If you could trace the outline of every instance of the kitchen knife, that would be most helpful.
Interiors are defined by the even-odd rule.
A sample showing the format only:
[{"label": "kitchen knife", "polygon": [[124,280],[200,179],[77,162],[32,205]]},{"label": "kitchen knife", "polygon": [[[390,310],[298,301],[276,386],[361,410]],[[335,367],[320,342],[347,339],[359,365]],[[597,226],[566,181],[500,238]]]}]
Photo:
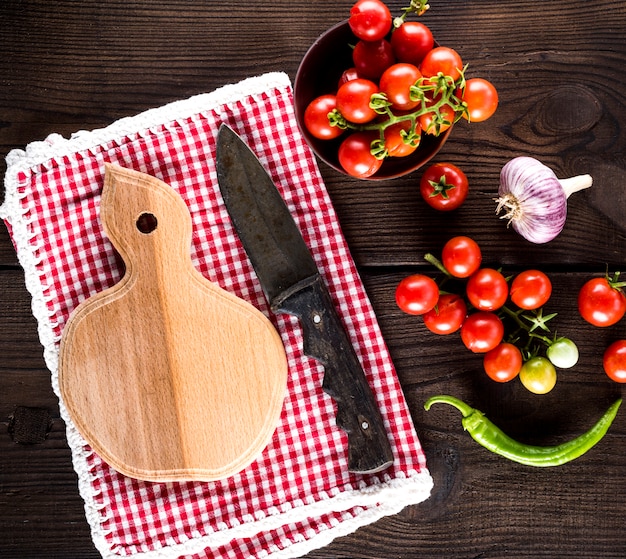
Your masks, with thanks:
[{"label": "kitchen knife", "polygon": [[336,424],[348,434],[348,470],[357,473],[374,473],[389,467],[393,462],[393,454],[380,412],[361,365],[314,261],[285,203],[269,175],[253,152],[231,128],[222,123],[218,133],[217,150],[217,172],[220,189],[229,215],[250,260],[273,312],[298,316],[303,330],[305,354],[319,361],[326,368],[322,388],[335,400],[337,405]]}]

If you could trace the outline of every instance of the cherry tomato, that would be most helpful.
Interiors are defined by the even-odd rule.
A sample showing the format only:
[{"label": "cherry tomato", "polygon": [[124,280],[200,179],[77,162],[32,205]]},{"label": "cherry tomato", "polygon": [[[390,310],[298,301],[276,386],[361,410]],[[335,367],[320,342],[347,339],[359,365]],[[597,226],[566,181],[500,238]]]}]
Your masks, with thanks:
[{"label": "cherry tomato", "polygon": [[491,379],[498,382],[507,382],[515,378],[519,373],[523,363],[522,353],[516,345],[506,342],[502,342],[493,349],[485,353],[483,361],[484,370]]},{"label": "cherry tomato", "polygon": [[341,144],[338,151],[338,157],[340,164],[349,175],[359,178],[366,178],[371,176],[379,170],[382,164],[382,159],[378,159],[372,155],[370,150],[372,141],[378,138],[378,134],[370,132],[356,132],[346,137]]},{"label": "cherry tomato", "polygon": [[622,383],[626,383],[626,340],[617,340],[610,345],[605,351],[603,357],[603,367],[608,377],[617,382]]},{"label": "cherry tomato", "polygon": [[352,7],[350,11],[349,25],[353,33],[360,39],[368,41],[375,41],[384,38],[390,30],[392,25],[392,17],[389,9],[381,0],[358,0]]},{"label": "cherry tomato", "polygon": [[380,79],[379,84],[380,91],[386,94],[388,101],[392,103],[392,108],[399,111],[409,110],[415,108],[420,102],[419,100],[411,101],[410,94],[410,88],[421,78],[421,74],[417,67],[411,64],[405,63],[397,63],[388,67],[383,73]]},{"label": "cherry tomato", "polygon": [[[439,109],[439,116],[434,112],[426,112],[417,117],[423,131],[429,134],[437,136],[451,127],[455,120],[456,114],[453,108],[447,104],[443,104]],[[427,106],[432,105],[432,102],[427,104]]]},{"label": "cherry tomato", "polygon": [[444,246],[442,252],[442,262],[445,268],[452,276],[460,278],[465,278],[470,276],[479,269],[482,259],[482,253],[477,243],[471,238],[464,236],[458,236],[449,240]]},{"label": "cherry tomato", "polygon": [[338,89],[336,97],[336,104],[339,111],[349,122],[362,124],[373,120],[376,116],[376,112],[369,107],[370,98],[373,94],[378,92],[378,86],[370,80],[359,78],[345,83]]},{"label": "cherry tomato", "polygon": [[353,63],[359,75],[375,80],[379,79],[385,70],[395,62],[395,57],[390,42],[384,39],[376,41],[358,41],[352,53]]},{"label": "cherry tomato", "polygon": [[460,98],[467,104],[467,113],[463,113],[464,118],[471,122],[481,122],[486,120],[494,114],[498,105],[498,95],[494,86],[487,80],[480,78],[471,78],[466,81],[465,88]]},{"label": "cherry tomato", "polygon": [[433,309],[437,303],[439,298],[439,289],[437,283],[431,278],[422,274],[414,274],[403,279],[397,286],[395,295],[397,304],[401,310],[409,314],[416,315],[421,315]]},{"label": "cherry tomato", "polygon": [[469,188],[467,177],[460,168],[450,163],[437,163],[427,168],[420,181],[420,191],[421,195],[428,205],[437,210],[442,211],[450,211],[455,209],[462,205],[467,196]]},{"label": "cherry tomato", "polygon": [[579,356],[579,352],[577,346],[572,340],[563,337],[556,340],[549,346],[546,352],[546,356],[554,366],[561,368],[571,368],[578,362]]},{"label": "cherry tomato", "polygon": [[315,98],[307,107],[304,114],[304,123],[306,128],[314,137],[325,140],[333,139],[342,134],[344,130],[336,126],[331,126],[328,117],[329,113],[336,108],[336,96],[329,94]]},{"label": "cherry tomato", "polygon": [[530,310],[537,309],[545,304],[550,298],[552,291],[552,285],[550,280],[546,274],[537,270],[526,270],[517,275],[511,283],[510,292],[511,301],[521,309]]},{"label": "cherry tomato", "polygon": [[423,320],[426,327],[432,332],[439,335],[447,335],[458,331],[461,327],[467,315],[467,308],[465,302],[459,295],[453,294],[442,294],[434,308],[423,315]]},{"label": "cherry tomato", "polygon": [[594,278],[586,282],[581,289],[578,296],[578,305],[580,314],[585,320],[593,325],[601,327],[611,326],[619,321],[623,317],[626,312],[626,297],[621,289],[612,287],[606,277]]},{"label": "cherry tomato", "polygon": [[503,275],[498,271],[490,268],[481,268],[472,275],[469,279],[466,286],[466,294],[471,304],[476,308],[483,311],[493,311],[502,307],[507,300],[509,291],[507,282]]},{"label": "cherry tomato", "polygon": [[410,131],[411,125],[411,121],[401,121],[387,127],[384,131],[385,147],[389,156],[394,157],[404,157],[409,155],[415,151],[419,145],[420,141],[420,133],[419,124],[416,124],[416,138],[414,142],[410,143],[405,142],[402,133]]},{"label": "cherry tomato", "polygon": [[504,327],[502,322],[498,316],[492,312],[479,311],[468,315],[461,327],[461,338],[465,346],[474,353],[485,353],[493,349],[501,343],[504,335]]},{"label": "cherry tomato", "polygon": [[345,83],[359,78],[358,72],[357,72],[356,68],[352,67],[347,69],[343,71],[338,82],[338,88],[342,86]]},{"label": "cherry tomato", "polygon": [[551,391],[555,386],[557,379],[556,371],[552,363],[545,357],[537,356],[531,358],[523,364],[519,374],[520,380],[522,384],[526,389],[535,394],[545,394]]},{"label": "cherry tomato", "polygon": [[404,62],[416,65],[420,64],[424,57],[434,46],[434,39],[432,33],[428,27],[419,22],[407,21],[393,31],[391,37],[391,44],[396,57],[400,62]]},{"label": "cherry tomato", "polygon": [[456,51],[448,47],[440,46],[432,49],[426,54],[420,65],[420,70],[424,76],[428,77],[437,76],[440,72],[447,76],[450,76],[455,83],[461,77],[461,73],[463,69],[463,65],[461,57]]}]

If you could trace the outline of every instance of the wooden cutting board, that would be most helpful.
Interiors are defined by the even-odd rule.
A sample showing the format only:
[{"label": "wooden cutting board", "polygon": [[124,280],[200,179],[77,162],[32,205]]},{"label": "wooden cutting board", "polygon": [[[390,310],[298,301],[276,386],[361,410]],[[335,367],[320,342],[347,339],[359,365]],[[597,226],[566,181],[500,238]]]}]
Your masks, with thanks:
[{"label": "wooden cutting board", "polygon": [[126,263],[126,272],[120,283],[84,301],[73,311],[63,332],[60,349],[59,380],[62,398],[72,419],[82,436],[107,463],[125,475],[148,481],[213,480],[228,477],[250,464],[265,449],[277,425],[286,390],[287,364],[283,344],[273,325],[258,309],[207,280],[194,268],[190,255],[192,224],[186,204],[172,188],[152,176],[107,164],[100,209],[103,229]]}]

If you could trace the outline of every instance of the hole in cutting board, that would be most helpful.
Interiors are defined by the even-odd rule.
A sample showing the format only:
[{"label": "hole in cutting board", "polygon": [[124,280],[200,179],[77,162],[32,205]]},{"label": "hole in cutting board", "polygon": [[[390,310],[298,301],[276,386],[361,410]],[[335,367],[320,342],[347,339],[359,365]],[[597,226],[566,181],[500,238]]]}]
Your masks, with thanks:
[{"label": "hole in cutting board", "polygon": [[138,218],[136,222],[137,229],[144,234],[149,234],[153,232],[157,227],[158,222],[156,217],[154,214],[147,212],[143,212]]}]

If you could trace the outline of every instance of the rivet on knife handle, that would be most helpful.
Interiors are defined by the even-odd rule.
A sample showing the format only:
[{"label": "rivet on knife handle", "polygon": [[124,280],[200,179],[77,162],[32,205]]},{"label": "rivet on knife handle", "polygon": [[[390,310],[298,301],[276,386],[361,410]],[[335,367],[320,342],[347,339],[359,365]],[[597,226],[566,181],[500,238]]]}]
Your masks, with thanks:
[{"label": "rivet on knife handle", "polygon": [[272,302],[273,311],[296,315],[300,320],[304,337],[304,353],[322,363],[326,369],[322,388],[337,402],[337,425],[348,434],[348,468],[353,473],[374,473],[389,467],[393,462],[393,455],[380,412],[358,358],[335,310],[334,305],[320,276],[316,275],[302,282],[288,293]]}]

